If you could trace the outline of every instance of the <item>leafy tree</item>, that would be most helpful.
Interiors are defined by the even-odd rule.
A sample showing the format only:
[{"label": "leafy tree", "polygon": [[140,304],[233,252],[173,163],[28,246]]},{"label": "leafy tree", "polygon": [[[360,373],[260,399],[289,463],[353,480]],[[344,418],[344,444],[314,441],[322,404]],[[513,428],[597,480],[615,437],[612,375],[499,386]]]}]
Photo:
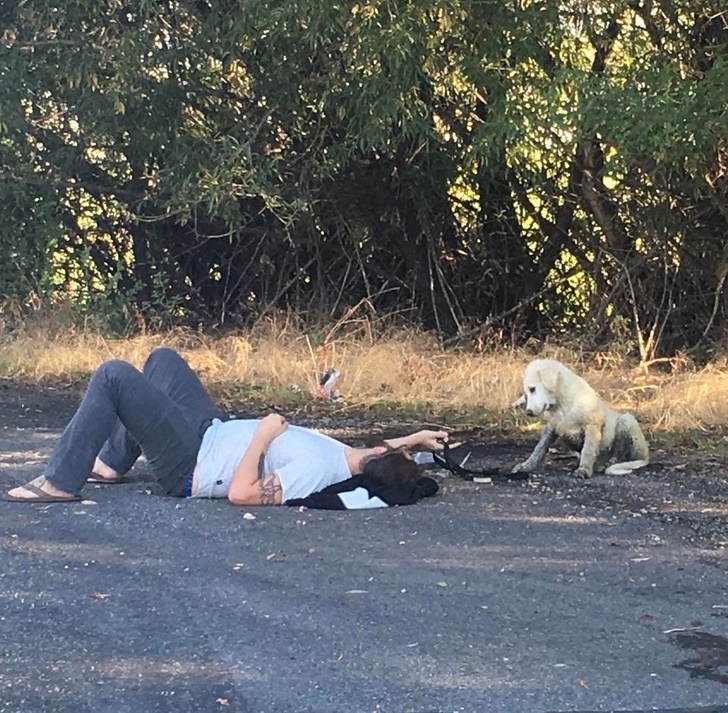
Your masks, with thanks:
[{"label": "leafy tree", "polygon": [[626,333],[643,359],[718,342],[725,327],[724,280],[728,269],[726,200],[728,21],[718,3],[678,0],[634,3],[414,0],[326,5],[308,0],[257,1],[25,0],[0,5],[0,176],[2,287],[7,296],[34,292],[99,308],[100,297],[117,312],[132,310],[141,318],[234,324],[276,307],[332,316],[365,299],[378,312],[397,312],[452,339],[489,323],[517,338],[579,329],[593,346]]}]

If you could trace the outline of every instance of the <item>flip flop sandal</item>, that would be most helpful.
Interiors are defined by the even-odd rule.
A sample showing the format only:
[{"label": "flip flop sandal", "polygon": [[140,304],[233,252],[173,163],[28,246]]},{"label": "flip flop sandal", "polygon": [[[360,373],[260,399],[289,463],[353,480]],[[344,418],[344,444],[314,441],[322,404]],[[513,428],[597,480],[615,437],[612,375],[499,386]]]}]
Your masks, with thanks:
[{"label": "flip flop sandal", "polygon": [[96,484],[105,484],[109,485],[116,484],[121,484],[125,483],[130,482],[128,478],[121,476],[117,478],[106,478],[92,472],[88,477],[86,482]]},{"label": "flip flop sandal", "polygon": [[65,495],[61,496],[49,494],[38,487],[31,484],[21,486],[30,492],[35,494],[35,497],[16,496],[12,496],[6,493],[3,496],[6,501],[24,503],[42,503],[65,502],[76,502],[82,499],[80,495]]}]

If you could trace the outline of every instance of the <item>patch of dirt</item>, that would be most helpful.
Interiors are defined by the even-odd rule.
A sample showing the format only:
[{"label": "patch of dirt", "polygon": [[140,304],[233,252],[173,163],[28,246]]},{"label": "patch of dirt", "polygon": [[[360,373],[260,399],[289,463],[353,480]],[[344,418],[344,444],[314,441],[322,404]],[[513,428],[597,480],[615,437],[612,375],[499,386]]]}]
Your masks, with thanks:
[{"label": "patch of dirt", "polygon": [[0,429],[27,428],[63,428],[73,415],[81,399],[85,385],[73,385],[55,384],[39,385],[8,378],[0,378]]},{"label": "patch of dirt", "polygon": [[[577,458],[551,451],[538,473],[531,475],[527,485],[510,484],[506,487],[528,487],[532,493],[539,493],[546,497],[569,500],[578,504],[621,513],[630,513],[635,517],[655,518],[680,528],[685,539],[705,548],[728,551],[728,458],[726,454],[697,450],[688,453],[653,450],[650,465],[627,476],[609,476],[599,472],[586,481],[575,478],[570,472],[577,466]],[[534,444],[532,439],[490,446],[476,446],[468,463],[469,468],[498,467],[505,471],[528,456]]]},{"label": "patch of dirt", "polygon": [[[728,455],[712,451],[695,449],[689,452],[652,451],[650,465],[630,476],[608,476],[598,473],[588,481],[578,480],[569,474],[577,462],[552,452],[538,472],[525,483],[493,484],[494,488],[528,488],[529,495],[568,500],[578,504],[621,513],[630,513],[635,517],[655,518],[678,527],[686,539],[705,549],[728,551]],[[11,379],[0,379],[0,428],[63,428],[71,418],[82,396],[85,383],[38,385]],[[333,413],[323,408],[313,413],[290,418],[301,425],[313,427],[352,444],[370,443],[391,435],[399,435],[427,425],[392,419],[384,421],[351,412]],[[528,456],[535,442],[534,437],[515,439],[508,434],[479,429],[452,433],[466,443],[454,453],[462,459],[470,452],[467,468],[478,469],[497,467],[505,472]],[[261,405],[241,404],[225,404],[240,417],[254,417],[270,410]],[[452,477],[443,481],[443,490],[467,488],[473,485]]]},{"label": "patch of dirt", "polygon": [[570,476],[559,476],[553,479],[544,479],[544,489],[556,492],[560,488],[567,492],[570,499],[583,504],[590,504],[620,512],[630,512],[635,516],[652,517],[667,523],[675,523],[683,528],[687,540],[723,549],[728,548],[728,480],[725,457],[703,452],[697,452],[689,455],[657,453],[648,467],[628,476],[614,476],[598,475],[585,483],[574,483]]}]

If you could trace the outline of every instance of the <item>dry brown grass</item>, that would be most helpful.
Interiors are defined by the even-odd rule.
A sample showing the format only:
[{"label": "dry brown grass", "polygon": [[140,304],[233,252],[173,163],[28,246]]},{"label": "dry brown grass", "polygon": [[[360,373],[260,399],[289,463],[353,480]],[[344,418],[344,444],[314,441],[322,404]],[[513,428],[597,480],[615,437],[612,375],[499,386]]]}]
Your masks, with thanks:
[{"label": "dry brown grass", "polygon": [[[318,378],[325,369],[333,366],[342,372],[341,390],[349,404],[360,407],[384,402],[428,408],[430,412],[470,415],[485,412],[494,424],[511,424],[518,420],[508,405],[520,392],[521,372],[534,352],[504,349],[476,350],[443,349],[432,336],[413,329],[381,330],[376,335],[367,319],[307,331],[290,319],[272,318],[245,332],[218,337],[180,330],[125,339],[106,339],[97,333],[64,327],[50,322],[31,326],[0,336],[0,373],[36,381],[76,378],[92,372],[103,360],[119,357],[140,366],[153,347],[165,345],[177,348],[215,389],[224,392],[244,384],[273,395],[314,394]],[[707,429],[728,423],[728,369],[722,361],[697,370],[684,362],[662,372],[646,372],[605,353],[585,357],[575,348],[546,346],[538,355],[558,358],[575,368],[616,408],[633,410],[650,430]]]}]

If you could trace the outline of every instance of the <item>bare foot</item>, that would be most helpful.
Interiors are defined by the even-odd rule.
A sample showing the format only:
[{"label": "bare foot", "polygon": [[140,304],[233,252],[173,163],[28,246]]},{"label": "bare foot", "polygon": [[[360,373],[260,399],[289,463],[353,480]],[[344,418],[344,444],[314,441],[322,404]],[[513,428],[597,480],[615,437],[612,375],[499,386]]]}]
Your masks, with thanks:
[{"label": "bare foot", "polygon": [[98,458],[96,458],[94,464],[91,477],[90,479],[94,482],[108,482],[113,483],[121,480],[121,475]]},{"label": "bare foot", "polygon": [[[53,484],[46,480],[44,476],[40,476],[29,483],[42,491],[48,495],[61,498],[66,497],[71,498],[73,495],[54,486]],[[12,497],[21,498],[29,500],[38,499],[39,495],[33,491],[23,486],[12,489],[8,491],[8,495]]]}]

